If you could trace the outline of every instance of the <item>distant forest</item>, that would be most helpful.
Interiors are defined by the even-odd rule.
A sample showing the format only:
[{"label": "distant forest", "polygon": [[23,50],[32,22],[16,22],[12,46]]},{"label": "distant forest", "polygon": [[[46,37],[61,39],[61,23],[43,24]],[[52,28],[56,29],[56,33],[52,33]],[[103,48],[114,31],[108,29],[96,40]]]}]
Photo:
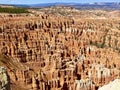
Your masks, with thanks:
[{"label": "distant forest", "polygon": [[0,13],[13,13],[17,14],[22,13],[28,13],[28,10],[25,8],[10,8],[6,7],[4,8],[0,8]]}]

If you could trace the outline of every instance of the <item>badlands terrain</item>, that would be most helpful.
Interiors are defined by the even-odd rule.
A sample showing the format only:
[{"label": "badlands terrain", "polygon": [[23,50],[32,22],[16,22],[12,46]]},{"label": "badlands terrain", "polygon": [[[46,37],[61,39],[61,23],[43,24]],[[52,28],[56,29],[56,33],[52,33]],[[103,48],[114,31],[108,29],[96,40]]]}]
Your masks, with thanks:
[{"label": "badlands terrain", "polygon": [[[58,6],[53,7],[49,7],[37,9],[28,9],[27,13],[16,14],[8,13],[0,13],[0,65],[4,72],[5,70],[2,68],[5,67],[10,78],[9,82],[10,86],[9,90],[69,90],[104,90],[101,87],[117,79],[119,82],[120,74],[120,10],[106,10],[102,9],[88,10],[82,10],[76,9],[72,7]],[[2,86],[0,82],[0,88]]]}]

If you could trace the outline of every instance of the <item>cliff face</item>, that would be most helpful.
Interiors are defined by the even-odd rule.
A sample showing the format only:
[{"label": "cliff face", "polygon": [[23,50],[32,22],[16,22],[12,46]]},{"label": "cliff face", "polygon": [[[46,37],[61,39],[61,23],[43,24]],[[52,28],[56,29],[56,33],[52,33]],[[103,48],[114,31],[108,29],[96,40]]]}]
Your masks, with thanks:
[{"label": "cliff face", "polygon": [[119,19],[89,19],[83,19],[79,18],[75,19],[69,17],[57,16],[49,14],[50,15],[44,14],[38,15],[26,15],[28,16],[20,15],[2,15],[4,19],[1,19],[0,26],[0,52],[4,57],[6,61],[5,63],[0,59],[2,61],[2,65],[6,66],[11,79],[12,85],[10,86],[17,86],[22,88],[21,90],[27,89],[28,90],[86,90],[97,90],[98,87],[103,85],[116,78],[119,78],[120,74],[120,69],[119,67],[120,63],[119,50],[120,40],[119,23],[120,23]]}]

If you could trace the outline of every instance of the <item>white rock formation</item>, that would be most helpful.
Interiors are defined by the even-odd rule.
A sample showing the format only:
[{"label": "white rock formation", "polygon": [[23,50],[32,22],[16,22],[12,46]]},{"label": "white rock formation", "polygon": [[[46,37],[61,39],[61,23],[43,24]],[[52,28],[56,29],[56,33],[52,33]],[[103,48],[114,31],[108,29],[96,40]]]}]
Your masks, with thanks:
[{"label": "white rock formation", "polygon": [[120,90],[120,79],[117,79],[113,81],[108,84],[103,86],[98,89],[99,90]]}]

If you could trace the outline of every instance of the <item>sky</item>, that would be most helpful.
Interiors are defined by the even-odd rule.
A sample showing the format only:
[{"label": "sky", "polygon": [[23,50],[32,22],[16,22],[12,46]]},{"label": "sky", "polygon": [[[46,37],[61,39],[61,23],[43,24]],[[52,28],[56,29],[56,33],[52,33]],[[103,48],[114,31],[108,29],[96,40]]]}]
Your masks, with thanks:
[{"label": "sky", "polygon": [[72,3],[74,2],[75,3],[87,3],[100,2],[120,2],[120,0],[0,0],[0,4],[34,4],[47,3],[52,3],[59,2],[70,3],[68,2]]}]

